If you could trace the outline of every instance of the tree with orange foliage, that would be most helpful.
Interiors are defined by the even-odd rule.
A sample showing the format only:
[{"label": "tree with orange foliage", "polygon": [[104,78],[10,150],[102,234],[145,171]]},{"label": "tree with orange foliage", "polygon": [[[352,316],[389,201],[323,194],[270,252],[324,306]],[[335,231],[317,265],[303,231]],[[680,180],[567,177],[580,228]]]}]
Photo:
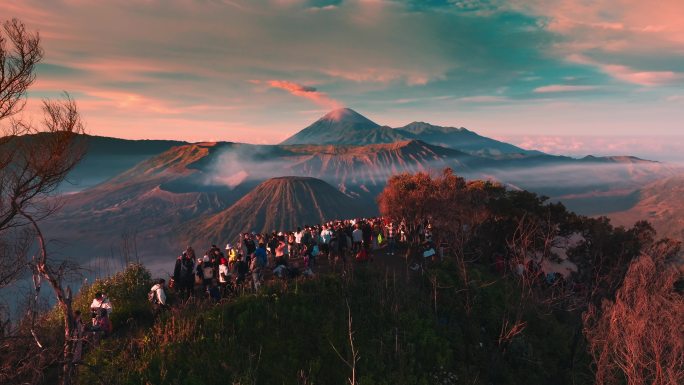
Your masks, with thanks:
[{"label": "tree with orange foliage", "polygon": [[409,224],[417,224],[428,218],[437,230],[436,237],[439,242],[445,242],[455,250],[460,253],[465,242],[482,222],[489,216],[488,203],[500,195],[505,191],[503,187],[495,183],[480,180],[467,182],[465,179],[454,174],[452,169],[446,168],[441,175],[435,176],[422,172],[414,174],[406,173],[392,176],[388,181],[387,185],[377,199],[381,214],[386,217],[398,222],[404,220]]},{"label": "tree with orange foliage", "polygon": [[632,261],[621,286],[617,292],[614,300],[604,300],[600,308],[592,305],[584,315],[584,331],[595,365],[595,380],[597,385],[627,384],[632,385],[676,385],[684,383],[684,294],[675,287],[684,280],[684,272],[671,261],[663,256],[662,248],[653,250],[655,257],[643,255]]}]

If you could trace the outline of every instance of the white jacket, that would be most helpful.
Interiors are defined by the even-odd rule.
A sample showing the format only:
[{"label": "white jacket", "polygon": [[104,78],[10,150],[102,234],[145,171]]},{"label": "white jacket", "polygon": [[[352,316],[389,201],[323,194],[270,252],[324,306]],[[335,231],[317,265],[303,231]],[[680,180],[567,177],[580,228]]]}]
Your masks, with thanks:
[{"label": "white jacket", "polygon": [[227,282],[228,277],[229,273],[228,266],[227,266],[223,264],[219,265],[219,282],[223,283]]},{"label": "white jacket", "polygon": [[155,295],[157,299],[157,302],[161,305],[166,305],[166,296],[165,291],[162,285],[158,284],[156,284],[149,290],[155,292]]}]

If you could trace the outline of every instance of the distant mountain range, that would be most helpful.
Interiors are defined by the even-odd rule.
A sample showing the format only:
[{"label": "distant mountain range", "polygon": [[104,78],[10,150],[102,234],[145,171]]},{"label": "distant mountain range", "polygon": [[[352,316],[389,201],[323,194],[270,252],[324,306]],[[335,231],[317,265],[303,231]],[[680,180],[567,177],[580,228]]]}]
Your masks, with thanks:
[{"label": "distant mountain range", "polygon": [[414,122],[400,128],[391,128],[387,126],[381,126],[349,108],[342,108],[330,112],[312,124],[281,143],[285,145],[305,144],[363,145],[418,140],[426,143],[454,149],[473,155],[497,158],[542,155],[540,151],[528,151],[513,145],[481,136],[464,128],[446,127],[437,126],[422,122]]},{"label": "distant mountain range", "polygon": [[629,157],[588,157],[580,159],[549,155],[486,138],[464,129],[433,126],[426,123],[413,123],[398,129],[379,126],[350,109],[332,111],[280,145],[257,145],[227,142],[209,143],[190,143],[171,141],[134,141],[97,137],[84,137],[91,151],[72,175],[83,182],[61,198],[64,208],[45,225],[51,237],[67,241],[60,251],[84,259],[109,255],[120,245],[122,234],[136,234],[140,253],[156,257],[172,255],[189,243],[200,247],[227,242],[241,231],[282,230],[339,216],[376,215],[375,199],[391,175],[404,172],[437,172],[447,166],[468,179],[481,178],[498,180],[511,188],[527,189],[562,201],[572,209],[584,214],[599,214],[629,210],[636,204],[636,192],[657,180],[675,175],[679,171],[668,165]]}]

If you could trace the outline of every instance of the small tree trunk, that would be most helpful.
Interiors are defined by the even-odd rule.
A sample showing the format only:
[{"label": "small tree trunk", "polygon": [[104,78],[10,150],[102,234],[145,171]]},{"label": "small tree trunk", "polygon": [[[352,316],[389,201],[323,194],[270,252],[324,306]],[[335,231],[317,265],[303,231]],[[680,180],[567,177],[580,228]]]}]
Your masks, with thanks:
[{"label": "small tree trunk", "polygon": [[47,264],[47,254],[46,243],[41,230],[37,223],[32,217],[23,211],[19,210],[22,216],[29,220],[33,227],[39,244],[40,256],[36,266],[37,270],[48,282],[54,291],[57,299],[58,305],[62,311],[64,318],[64,327],[63,364],[62,376],[60,383],[63,385],[69,385],[72,383],[73,353],[73,345],[72,341],[73,329],[73,322],[72,299],[71,290],[67,287],[66,293],[62,288],[58,274],[51,271]]}]

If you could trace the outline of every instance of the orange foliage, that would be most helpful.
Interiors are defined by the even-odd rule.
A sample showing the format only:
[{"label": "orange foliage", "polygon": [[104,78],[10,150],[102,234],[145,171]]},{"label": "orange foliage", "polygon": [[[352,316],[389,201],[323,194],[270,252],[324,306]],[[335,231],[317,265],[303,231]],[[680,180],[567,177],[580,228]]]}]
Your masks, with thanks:
[{"label": "orange foliage", "polygon": [[674,385],[684,383],[684,295],[675,288],[676,282],[684,278],[682,271],[658,258],[643,255],[632,262],[614,301],[604,300],[600,310],[592,305],[584,315],[585,333],[596,367],[596,385],[618,384],[639,385],[647,384],[660,385]]},{"label": "orange foliage", "polygon": [[481,222],[487,215],[486,207],[489,200],[505,190],[500,185],[487,181],[472,181],[468,182],[463,178],[455,175],[451,169],[447,167],[442,174],[434,177],[424,172],[413,174],[406,173],[393,176],[389,179],[386,187],[378,198],[379,209],[382,215],[396,221],[405,220],[410,223],[415,223],[429,218],[434,226],[440,230],[444,230],[461,228],[465,225],[471,227]]}]

